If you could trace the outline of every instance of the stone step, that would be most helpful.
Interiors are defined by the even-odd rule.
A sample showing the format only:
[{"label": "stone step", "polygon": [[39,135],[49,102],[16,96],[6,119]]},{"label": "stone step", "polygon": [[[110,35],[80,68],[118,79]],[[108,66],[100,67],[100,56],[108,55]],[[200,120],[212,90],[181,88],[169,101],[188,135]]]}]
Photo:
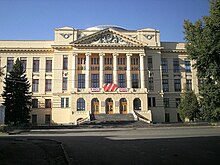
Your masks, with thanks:
[{"label": "stone step", "polygon": [[92,115],[91,120],[95,120],[100,122],[113,121],[134,121],[134,118],[133,114],[94,114],[96,115]]}]

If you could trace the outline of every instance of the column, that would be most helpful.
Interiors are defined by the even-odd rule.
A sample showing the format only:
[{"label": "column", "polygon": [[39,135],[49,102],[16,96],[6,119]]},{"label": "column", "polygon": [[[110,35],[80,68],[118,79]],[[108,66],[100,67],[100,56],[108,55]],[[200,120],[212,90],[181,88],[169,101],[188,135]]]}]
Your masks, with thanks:
[{"label": "column", "polygon": [[120,54],[116,53],[113,53],[113,83],[117,85],[118,85],[118,81],[117,68],[117,56]]},{"label": "column", "polygon": [[104,53],[100,53],[99,56],[99,61],[100,59],[99,64],[100,64],[99,71],[99,78],[100,82],[99,83],[101,89],[104,83],[104,58],[105,54]]},{"label": "column", "polygon": [[141,89],[144,89],[145,87],[145,83],[144,70],[144,58],[145,54],[143,53],[144,54],[139,54],[140,56],[140,77],[141,85]]},{"label": "column", "polygon": [[127,71],[126,74],[127,72],[126,78],[127,76],[127,88],[131,88],[132,87],[131,84],[131,80],[132,82],[131,77],[131,58],[132,54],[128,53],[130,54],[126,54],[127,64],[126,68],[127,66]]},{"label": "column", "polygon": [[73,53],[72,60],[72,91],[76,86],[76,69],[77,71],[76,66],[76,58],[78,54],[77,53]]},{"label": "column", "polygon": [[90,86],[90,59],[91,53],[88,52],[85,54],[86,58],[86,67],[85,82],[85,87],[87,90]]}]

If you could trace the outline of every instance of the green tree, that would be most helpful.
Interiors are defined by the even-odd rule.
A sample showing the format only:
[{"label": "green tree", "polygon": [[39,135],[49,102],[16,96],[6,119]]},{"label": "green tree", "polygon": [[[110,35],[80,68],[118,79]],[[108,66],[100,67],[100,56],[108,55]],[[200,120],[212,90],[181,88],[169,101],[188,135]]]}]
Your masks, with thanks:
[{"label": "green tree", "polygon": [[6,107],[5,110],[5,120],[6,124],[14,123],[14,125],[20,124],[24,124],[29,122],[30,115],[31,101],[31,93],[29,92],[30,84],[27,79],[26,76],[23,66],[19,59],[17,59],[12,69],[6,76],[4,83],[5,84],[4,89],[2,96],[4,99],[4,103],[2,104]]},{"label": "green tree", "polygon": [[179,113],[182,120],[183,122],[186,118],[189,119],[191,121],[193,121],[198,118],[199,118],[199,104],[196,96],[194,92],[192,91],[185,91],[182,95],[181,97],[181,101],[178,107],[178,113]]},{"label": "green tree", "polygon": [[200,91],[202,108],[202,112],[203,118],[207,120],[213,118],[213,111],[220,107],[220,94],[216,92],[220,90],[220,0],[211,0],[210,3],[210,16],[205,16],[194,23],[187,20],[184,21],[185,37],[186,42],[187,40],[186,49],[188,54],[191,59],[195,61],[194,67],[197,69],[198,77],[199,79],[204,81],[204,84],[201,86]]}]

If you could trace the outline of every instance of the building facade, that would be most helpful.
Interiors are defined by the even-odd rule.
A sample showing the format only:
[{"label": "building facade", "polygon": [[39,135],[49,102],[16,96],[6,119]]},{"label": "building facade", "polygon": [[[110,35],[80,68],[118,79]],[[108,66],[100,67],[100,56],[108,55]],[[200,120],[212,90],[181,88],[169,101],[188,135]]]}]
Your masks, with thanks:
[{"label": "building facade", "polygon": [[[5,74],[10,71],[16,59],[19,58],[23,64],[25,70],[29,81],[32,85],[31,90],[33,95],[32,100],[31,123],[36,124],[76,124],[78,120],[89,119],[90,114],[133,114],[137,119],[140,114],[150,122],[177,122],[178,118],[177,107],[180,101],[180,95],[185,87],[193,90],[198,94],[198,81],[196,75],[196,71],[191,67],[192,63],[187,57],[184,43],[174,42],[160,42],[160,31],[148,28],[139,30],[129,30],[116,26],[109,26],[103,25],[89,28],[82,30],[66,27],[55,29],[55,39],[45,41],[27,40],[11,41],[3,40],[0,41],[0,64],[4,69]],[[1,92],[3,90],[3,83],[1,80],[0,85]],[[3,102],[2,97],[0,101]]]}]

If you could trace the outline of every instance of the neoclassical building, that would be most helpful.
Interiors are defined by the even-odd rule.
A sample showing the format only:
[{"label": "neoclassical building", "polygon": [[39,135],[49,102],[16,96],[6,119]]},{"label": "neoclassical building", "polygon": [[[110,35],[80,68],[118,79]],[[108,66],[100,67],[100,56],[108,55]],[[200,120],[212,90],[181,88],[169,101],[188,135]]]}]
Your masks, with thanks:
[{"label": "neoclassical building", "polygon": [[[26,72],[29,81],[32,85],[31,90],[33,94],[32,102],[31,121],[34,124],[47,124],[51,123],[60,124],[75,124],[80,120],[90,120],[91,114],[104,114],[108,115],[117,114],[132,114],[135,119],[140,118],[144,119],[149,122],[177,122],[178,118],[177,107],[180,101],[180,95],[185,87],[193,90],[198,94],[198,81],[196,75],[196,71],[191,67],[192,63],[187,57],[186,51],[183,43],[177,42],[160,42],[160,31],[149,28],[137,30],[128,30],[117,26],[107,25],[103,25],[89,28],[82,30],[66,27],[55,29],[55,35],[54,40],[0,40],[0,66],[3,67],[6,74],[10,71],[16,59],[20,58]],[[1,94],[3,90],[3,83],[1,80],[0,84]],[[0,101],[3,102],[1,97]]]}]

